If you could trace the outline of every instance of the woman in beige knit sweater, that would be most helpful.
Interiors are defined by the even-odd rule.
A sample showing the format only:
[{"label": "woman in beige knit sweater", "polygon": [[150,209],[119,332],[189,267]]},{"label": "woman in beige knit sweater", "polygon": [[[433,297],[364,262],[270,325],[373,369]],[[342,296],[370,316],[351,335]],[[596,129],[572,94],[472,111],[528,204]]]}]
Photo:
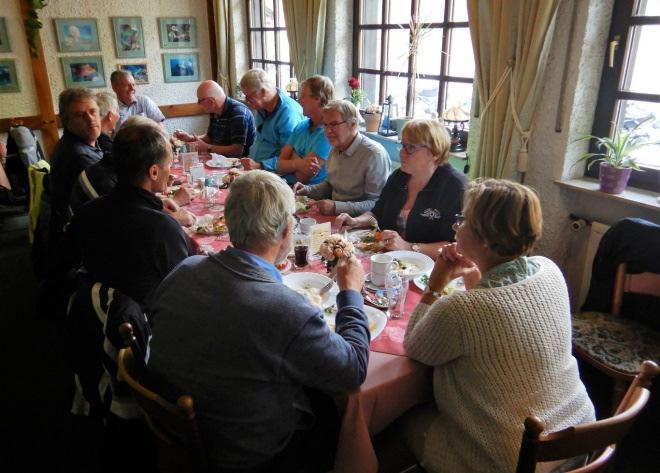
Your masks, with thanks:
[{"label": "woman in beige knit sweater", "polygon": [[[571,326],[568,294],[564,279],[556,264],[543,257],[526,257],[541,233],[542,219],[539,200],[532,190],[522,185],[506,181],[489,179],[470,183],[465,193],[464,214],[457,216],[455,225],[456,243],[442,246],[427,288],[408,325],[404,345],[409,356],[434,367],[433,385],[436,406],[414,410],[403,421],[403,433],[408,445],[429,472],[514,472],[525,418],[533,414],[545,421],[549,431],[556,431],[578,423],[594,420],[593,406],[579,377],[576,360],[571,354]],[[442,290],[455,277],[463,277],[468,290],[441,297]]]}]

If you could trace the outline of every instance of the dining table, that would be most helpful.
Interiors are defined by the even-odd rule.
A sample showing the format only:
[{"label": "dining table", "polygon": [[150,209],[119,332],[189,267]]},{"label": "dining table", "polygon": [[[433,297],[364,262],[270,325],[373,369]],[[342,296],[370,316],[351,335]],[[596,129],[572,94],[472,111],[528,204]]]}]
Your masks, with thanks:
[{"label": "dining table", "polygon": [[[378,460],[370,437],[379,433],[414,406],[432,401],[432,369],[407,357],[402,343],[410,315],[421,298],[421,290],[411,283],[407,294],[403,317],[396,319],[389,318],[381,333],[370,344],[370,354],[366,379],[360,387],[354,391],[334,398],[341,415],[341,422],[334,468],[334,473],[351,473],[355,472],[374,473],[378,472]],[[183,207],[199,218],[215,218],[224,215],[224,202],[232,186],[215,191],[211,195],[202,190],[201,179],[190,203]],[[230,245],[230,234],[206,234],[194,232],[194,226],[185,229],[190,237],[194,250],[202,253],[221,252]],[[294,264],[287,264],[283,274],[302,272],[328,273],[324,263],[320,258],[311,257],[307,267],[296,268]],[[329,222],[334,223],[335,216],[321,215],[312,204],[310,209],[296,214],[299,218],[312,217],[319,223]],[[206,165],[209,158],[201,157],[200,161],[205,163],[205,176],[215,178],[210,182],[220,182],[227,171]],[[370,254],[355,252],[365,270],[369,270]],[[181,168],[173,167],[172,171],[174,176],[185,176]],[[292,253],[288,259],[293,263]]]}]

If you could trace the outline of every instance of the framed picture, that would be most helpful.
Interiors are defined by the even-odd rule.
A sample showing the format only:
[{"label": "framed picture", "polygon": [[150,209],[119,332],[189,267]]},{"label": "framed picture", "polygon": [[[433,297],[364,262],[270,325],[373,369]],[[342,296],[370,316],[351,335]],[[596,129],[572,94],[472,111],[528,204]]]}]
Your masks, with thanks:
[{"label": "framed picture", "polygon": [[0,52],[11,52],[11,47],[6,26],[6,22],[4,17],[0,17]]},{"label": "framed picture", "polygon": [[97,24],[96,19],[92,18],[64,18],[64,19],[54,19],[59,51],[64,52],[77,52],[100,51]]},{"label": "framed picture", "polygon": [[106,87],[102,56],[82,56],[80,57],[67,57],[61,58],[63,68],[65,83],[66,87]]},{"label": "framed picture", "polygon": [[20,89],[16,73],[15,63],[14,60],[0,60],[0,93],[11,92],[16,92],[20,91]]},{"label": "framed picture", "polygon": [[198,53],[166,54],[163,55],[164,81],[167,82],[186,82],[199,81],[199,72]]},{"label": "framed picture", "polygon": [[116,54],[116,58],[142,58],[146,57],[142,21],[141,17],[113,17],[112,22],[114,35]]},{"label": "framed picture", "polygon": [[159,18],[161,46],[163,49],[182,48],[197,48],[197,34],[196,19],[193,17],[187,17],[185,18]]},{"label": "framed picture", "polygon": [[148,84],[149,82],[148,67],[146,62],[142,63],[130,64],[118,64],[117,69],[131,73],[134,79],[136,84]]}]

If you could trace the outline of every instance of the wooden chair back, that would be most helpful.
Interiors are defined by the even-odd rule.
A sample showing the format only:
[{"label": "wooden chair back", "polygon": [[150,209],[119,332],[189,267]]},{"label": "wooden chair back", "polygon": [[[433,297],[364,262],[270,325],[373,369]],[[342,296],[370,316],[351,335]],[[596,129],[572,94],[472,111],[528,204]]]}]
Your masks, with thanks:
[{"label": "wooden chair back", "polygon": [[178,397],[176,403],[172,403],[148,387],[149,373],[143,357],[139,350],[130,324],[124,323],[120,328],[120,332],[127,343],[127,348],[120,349],[118,357],[118,366],[119,376],[129,387],[136,401],[144,413],[148,425],[159,441],[161,471],[181,471],[202,472],[207,471],[207,463],[195,417],[193,398],[185,394]]},{"label": "wooden chair back", "polygon": [[623,297],[625,293],[631,293],[651,295],[660,298],[660,274],[648,272],[637,274],[633,274],[627,273],[627,267],[625,263],[620,263],[617,268],[612,306],[612,314],[617,316],[621,314],[621,309],[623,301]]},{"label": "wooden chair back", "polygon": [[651,361],[644,361],[641,366],[641,371],[634,379],[613,416],[608,418],[571,427],[558,432],[541,435],[546,425],[537,416],[530,416],[525,421],[525,430],[523,434],[516,473],[534,473],[538,462],[545,462],[569,459],[581,455],[589,455],[586,465],[566,473],[583,473],[604,471],[607,465],[611,462],[617,446],[627,433],[649,399],[652,381],[660,369],[657,364]]}]

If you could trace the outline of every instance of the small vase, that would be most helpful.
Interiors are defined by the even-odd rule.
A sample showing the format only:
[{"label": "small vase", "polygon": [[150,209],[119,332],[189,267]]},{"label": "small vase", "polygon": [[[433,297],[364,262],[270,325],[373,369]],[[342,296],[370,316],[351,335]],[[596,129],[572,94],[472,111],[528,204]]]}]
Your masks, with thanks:
[{"label": "small vase", "polygon": [[365,120],[365,127],[367,132],[377,132],[380,123],[381,117],[381,113],[370,113],[368,114],[366,113],[362,116]]},{"label": "small vase", "polygon": [[610,166],[605,163],[600,162],[599,173],[600,191],[605,193],[614,194],[619,194],[623,192],[627,184],[631,174],[632,168],[615,168]]}]

